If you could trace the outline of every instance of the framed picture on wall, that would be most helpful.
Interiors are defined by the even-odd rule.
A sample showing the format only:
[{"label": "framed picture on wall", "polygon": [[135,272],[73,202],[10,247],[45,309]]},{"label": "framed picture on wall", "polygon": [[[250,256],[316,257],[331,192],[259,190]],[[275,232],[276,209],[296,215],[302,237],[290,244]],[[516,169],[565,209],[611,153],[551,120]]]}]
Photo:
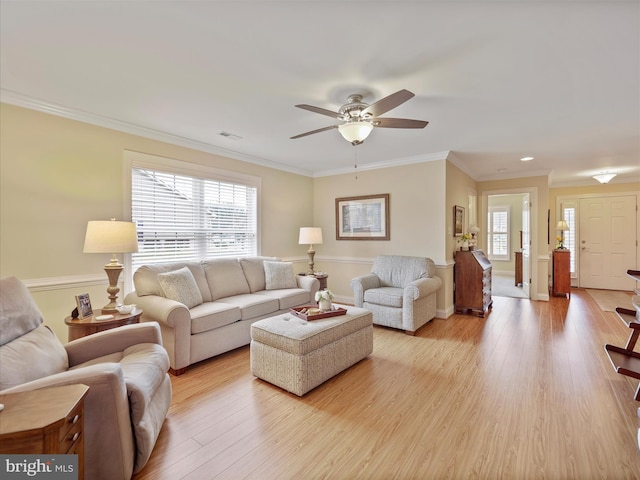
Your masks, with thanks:
[{"label": "framed picture on wall", "polygon": [[465,210],[463,206],[454,205],[454,223],[453,221],[454,228],[454,236],[457,237],[462,236],[464,228],[464,218]]},{"label": "framed picture on wall", "polygon": [[336,219],[336,240],[390,240],[389,194],[380,194],[367,196],[340,198],[335,199]]}]

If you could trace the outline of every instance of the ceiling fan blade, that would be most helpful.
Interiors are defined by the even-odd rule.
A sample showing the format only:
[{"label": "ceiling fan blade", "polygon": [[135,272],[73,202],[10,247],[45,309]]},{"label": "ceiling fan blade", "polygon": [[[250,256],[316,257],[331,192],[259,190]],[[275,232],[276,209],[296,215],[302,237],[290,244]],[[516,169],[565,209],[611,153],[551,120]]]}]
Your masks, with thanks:
[{"label": "ceiling fan blade", "polygon": [[336,128],[338,128],[338,125],[331,125],[333,126],[326,127],[319,129],[307,132],[291,137],[289,138],[291,139],[295,139],[314,134],[329,130]]},{"label": "ceiling fan blade", "polygon": [[381,115],[390,110],[398,106],[415,96],[413,92],[403,89],[380,100],[370,105],[363,110],[362,114],[370,114],[374,117]]},{"label": "ceiling fan blade", "polygon": [[331,111],[326,109],[309,105],[303,104],[295,105],[296,107],[324,115],[329,116],[333,118],[342,119],[342,115],[340,113]]},{"label": "ceiling fan blade", "polygon": [[408,119],[390,118],[375,118],[372,122],[375,127],[390,128],[424,128],[430,122],[426,121]]}]

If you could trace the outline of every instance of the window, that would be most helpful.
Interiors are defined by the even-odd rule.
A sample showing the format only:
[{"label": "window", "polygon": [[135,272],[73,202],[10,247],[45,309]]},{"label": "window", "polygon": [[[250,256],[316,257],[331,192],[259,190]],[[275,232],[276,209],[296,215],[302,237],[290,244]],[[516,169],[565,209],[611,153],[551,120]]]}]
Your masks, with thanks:
[{"label": "window", "polygon": [[570,250],[570,272],[575,275],[576,271],[576,208],[572,206],[563,206],[562,212],[563,214],[561,218],[565,220],[569,228],[568,231],[563,232],[564,240],[564,246]]},{"label": "window", "polygon": [[488,227],[487,240],[487,254],[490,259],[499,260],[510,260],[510,227],[510,207],[508,206],[489,206],[487,223]]},{"label": "window", "polygon": [[[257,213],[258,181],[241,181],[231,178],[215,178],[218,170],[197,166],[195,171],[178,172],[160,167],[138,164],[134,161],[131,167],[131,220],[137,224],[139,252],[131,255],[131,272],[135,271],[140,265],[178,261],[196,261],[208,258],[228,256],[248,256],[257,255],[258,247],[257,242],[258,222]],[[172,161],[179,171],[182,162]],[[194,164],[185,164],[193,170]]]}]

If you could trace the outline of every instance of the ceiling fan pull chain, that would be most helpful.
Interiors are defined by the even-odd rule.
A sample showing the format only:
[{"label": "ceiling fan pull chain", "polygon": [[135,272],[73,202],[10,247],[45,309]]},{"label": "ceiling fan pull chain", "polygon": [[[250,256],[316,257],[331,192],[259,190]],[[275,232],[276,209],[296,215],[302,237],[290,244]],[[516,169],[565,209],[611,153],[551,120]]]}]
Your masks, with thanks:
[{"label": "ceiling fan pull chain", "polygon": [[356,181],[358,179],[357,168],[357,145],[355,144],[353,145],[354,149],[354,165],[355,177]]}]

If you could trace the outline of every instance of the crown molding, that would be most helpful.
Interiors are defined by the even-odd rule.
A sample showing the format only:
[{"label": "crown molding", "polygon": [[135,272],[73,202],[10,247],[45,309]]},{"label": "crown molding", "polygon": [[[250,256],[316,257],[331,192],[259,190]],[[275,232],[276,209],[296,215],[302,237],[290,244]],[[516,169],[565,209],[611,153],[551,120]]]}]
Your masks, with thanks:
[{"label": "crown molding", "polygon": [[[450,153],[449,151],[443,151],[430,154],[419,155],[401,158],[370,164],[359,164],[357,167],[357,171],[368,171],[380,169],[428,162],[442,160],[447,160]],[[353,167],[343,167],[345,168],[323,170],[314,173],[314,178],[337,175],[344,174],[353,173],[354,169]]]},{"label": "crown molding", "polygon": [[81,110],[52,103],[16,92],[0,88],[0,102],[41,112],[126,133],[200,151],[217,155],[261,166],[309,177],[313,176],[311,171],[292,167],[258,157],[248,155],[200,141],[176,135],[108,117]]}]

